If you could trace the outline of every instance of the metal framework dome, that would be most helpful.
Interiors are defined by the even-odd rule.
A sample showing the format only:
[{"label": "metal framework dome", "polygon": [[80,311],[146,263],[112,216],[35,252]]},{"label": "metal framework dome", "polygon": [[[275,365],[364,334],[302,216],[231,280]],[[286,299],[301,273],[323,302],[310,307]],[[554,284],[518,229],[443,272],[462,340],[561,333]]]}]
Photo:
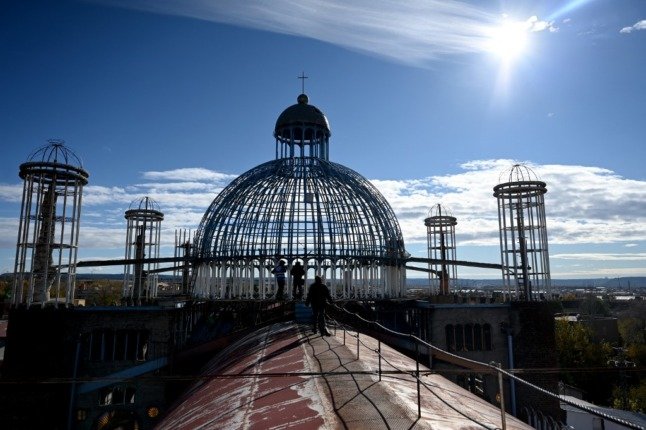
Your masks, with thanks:
[{"label": "metal framework dome", "polygon": [[301,94],[297,104],[289,107],[279,116],[274,133],[276,140],[276,159],[257,166],[239,176],[218,195],[206,212],[195,236],[194,256],[201,262],[197,271],[194,294],[209,297],[232,297],[265,298],[272,284],[269,270],[280,258],[291,264],[296,260],[303,262],[310,281],[315,273],[325,276],[332,291],[343,297],[394,297],[402,295],[405,278],[404,261],[405,251],[400,227],[390,205],[374,186],[358,173],[342,165],[328,161],[329,124],[322,112],[308,104],[307,96]]}]

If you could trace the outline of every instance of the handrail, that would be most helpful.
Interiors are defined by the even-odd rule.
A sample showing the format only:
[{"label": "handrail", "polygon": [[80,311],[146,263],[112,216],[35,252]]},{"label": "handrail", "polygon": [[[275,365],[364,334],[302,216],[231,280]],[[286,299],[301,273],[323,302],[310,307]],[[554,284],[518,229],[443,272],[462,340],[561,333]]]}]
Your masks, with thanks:
[{"label": "handrail", "polygon": [[[395,331],[384,326],[376,321],[371,321],[364,318],[356,312],[352,312],[335,304],[330,304],[333,308],[360,320],[367,324],[375,326],[381,329],[387,333],[400,338],[405,338],[415,342],[418,348],[420,344],[425,346],[433,352],[433,356],[446,362],[464,367],[479,372],[503,375],[541,393],[596,416],[600,417],[635,430],[644,430],[644,427],[598,410],[578,403],[536,385],[517,376],[512,373],[501,368],[495,363],[485,363],[462,357],[439,348],[427,342],[412,334],[407,334]],[[415,360],[419,363],[419,352]],[[501,401],[501,407],[504,411],[504,406]]]}]

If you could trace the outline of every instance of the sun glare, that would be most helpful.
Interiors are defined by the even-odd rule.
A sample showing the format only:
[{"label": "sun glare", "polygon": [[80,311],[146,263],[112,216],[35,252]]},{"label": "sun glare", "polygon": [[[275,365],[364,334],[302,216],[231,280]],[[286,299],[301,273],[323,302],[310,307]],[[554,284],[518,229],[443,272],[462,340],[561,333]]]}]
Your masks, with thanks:
[{"label": "sun glare", "polygon": [[514,59],[521,55],[526,50],[527,44],[527,38],[528,30],[525,22],[503,22],[500,26],[492,30],[489,41],[489,50],[499,56],[505,61],[509,61]]}]

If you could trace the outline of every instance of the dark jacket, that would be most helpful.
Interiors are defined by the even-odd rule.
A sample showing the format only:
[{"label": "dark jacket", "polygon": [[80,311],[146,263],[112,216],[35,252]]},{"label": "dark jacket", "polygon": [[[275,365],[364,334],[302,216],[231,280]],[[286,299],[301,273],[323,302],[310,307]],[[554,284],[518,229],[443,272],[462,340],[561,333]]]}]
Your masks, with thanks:
[{"label": "dark jacket", "polygon": [[290,273],[294,278],[294,280],[302,280],[303,276],[305,275],[305,271],[302,265],[295,265],[291,268]]},{"label": "dark jacket", "polygon": [[327,302],[332,303],[333,301],[328,288],[324,283],[314,282],[310,287],[307,296],[305,304],[310,305],[311,304],[313,308],[323,308]]}]

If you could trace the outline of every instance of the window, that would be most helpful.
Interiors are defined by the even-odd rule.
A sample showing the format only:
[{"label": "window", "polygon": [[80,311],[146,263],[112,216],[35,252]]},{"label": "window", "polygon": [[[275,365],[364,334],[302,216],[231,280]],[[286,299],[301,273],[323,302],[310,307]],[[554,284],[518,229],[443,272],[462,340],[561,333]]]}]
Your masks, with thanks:
[{"label": "window", "polygon": [[99,395],[99,406],[135,404],[135,388],[133,387],[122,385],[116,385],[111,387],[107,387],[100,390]]},{"label": "window", "polygon": [[457,351],[463,351],[464,349],[464,330],[462,325],[458,323],[455,327],[455,346]]},{"label": "window", "polygon": [[108,329],[93,330],[89,337],[89,359],[92,361],[144,361],[148,359],[148,352],[149,332],[146,330],[119,330],[115,331]]},{"label": "window", "polygon": [[493,350],[492,349],[492,341],[491,328],[490,324],[484,324],[483,327],[484,349],[484,350],[489,351]]},{"label": "window", "polygon": [[474,349],[474,342],[473,325],[471,324],[466,324],[464,330],[464,338],[465,350],[469,351],[473,351]]},{"label": "window", "polygon": [[446,347],[448,351],[454,351],[455,349],[454,329],[453,325],[450,324],[445,327],[446,337]]},{"label": "window", "polygon": [[473,328],[474,338],[474,350],[475,350],[479,351],[483,349],[482,328],[480,324],[474,324]]},{"label": "window", "polygon": [[492,351],[492,338],[491,325],[487,323],[483,325],[477,323],[475,324],[459,324],[455,325],[449,324],[445,326],[446,344],[447,351]]}]

